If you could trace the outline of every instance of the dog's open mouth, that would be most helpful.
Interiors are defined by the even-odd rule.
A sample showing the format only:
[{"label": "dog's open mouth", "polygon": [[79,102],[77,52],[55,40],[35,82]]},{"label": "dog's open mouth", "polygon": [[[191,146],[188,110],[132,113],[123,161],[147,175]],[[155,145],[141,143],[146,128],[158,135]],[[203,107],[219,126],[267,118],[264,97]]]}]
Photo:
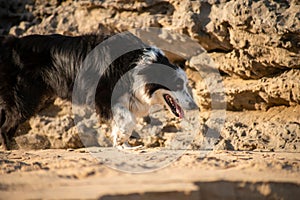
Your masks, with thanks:
[{"label": "dog's open mouth", "polygon": [[172,96],[168,94],[164,94],[163,96],[165,101],[166,101],[167,105],[171,108],[170,109],[176,117],[182,118],[184,117],[184,113],[182,108],[179,105],[173,98]]}]

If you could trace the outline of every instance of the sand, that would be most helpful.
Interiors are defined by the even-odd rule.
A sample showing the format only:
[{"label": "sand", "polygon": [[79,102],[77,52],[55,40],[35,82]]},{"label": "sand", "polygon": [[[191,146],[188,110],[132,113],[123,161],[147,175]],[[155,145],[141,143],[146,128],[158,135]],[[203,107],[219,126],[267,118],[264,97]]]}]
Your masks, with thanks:
[{"label": "sand", "polygon": [[[163,167],[153,171],[146,169],[141,173],[129,173],[114,169],[103,160],[95,158],[90,152],[107,152],[110,148],[66,149],[33,150],[27,151],[17,150],[0,152],[0,199],[167,199],[267,199],[297,199],[300,194],[300,153],[272,152],[238,151],[187,151],[178,159]],[[115,161],[115,166],[121,165],[124,160]],[[132,155],[141,152],[131,152]],[[145,149],[143,153],[150,153]]]}]

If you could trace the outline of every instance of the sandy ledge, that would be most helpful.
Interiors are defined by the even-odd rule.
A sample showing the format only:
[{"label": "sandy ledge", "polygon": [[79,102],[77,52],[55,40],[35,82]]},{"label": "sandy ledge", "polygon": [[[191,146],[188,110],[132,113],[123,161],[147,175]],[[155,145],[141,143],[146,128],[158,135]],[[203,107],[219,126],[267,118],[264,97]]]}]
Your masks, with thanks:
[{"label": "sandy ledge", "polygon": [[[237,151],[187,151],[177,160],[165,167],[151,172],[134,174],[108,168],[103,160],[97,159],[90,154],[91,149],[62,150],[58,149],[48,149],[50,150],[19,151],[0,152],[0,199],[101,199],[160,199],[176,197],[176,199],[238,199],[248,197],[245,199],[297,199],[300,194],[300,153]],[[105,152],[110,148],[94,148],[93,151]],[[116,166],[124,161],[116,161]]]}]

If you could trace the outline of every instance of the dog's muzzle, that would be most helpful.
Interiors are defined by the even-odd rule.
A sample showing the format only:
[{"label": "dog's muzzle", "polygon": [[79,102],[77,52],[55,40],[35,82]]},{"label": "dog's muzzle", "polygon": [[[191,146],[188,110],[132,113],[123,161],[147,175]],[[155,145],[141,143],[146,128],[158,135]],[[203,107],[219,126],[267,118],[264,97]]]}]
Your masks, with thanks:
[{"label": "dog's muzzle", "polygon": [[191,103],[190,101],[187,108],[184,109],[191,110],[198,110],[199,108],[196,103],[195,103],[193,99],[192,99]]},{"label": "dog's muzzle", "polygon": [[184,90],[183,91],[179,91],[175,92],[174,93],[178,102],[183,109],[188,110],[195,110],[199,109],[199,108],[190,94]]}]

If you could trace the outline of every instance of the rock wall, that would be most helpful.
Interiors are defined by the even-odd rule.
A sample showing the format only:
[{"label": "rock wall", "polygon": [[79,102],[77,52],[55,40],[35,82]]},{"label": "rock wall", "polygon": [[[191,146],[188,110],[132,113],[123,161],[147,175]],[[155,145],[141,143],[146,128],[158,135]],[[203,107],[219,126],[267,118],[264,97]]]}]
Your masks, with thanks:
[{"label": "rock wall", "polygon": [[[150,0],[146,1],[124,0],[110,1],[112,0],[96,1],[81,0],[77,2],[53,0],[49,1],[41,0],[12,1],[8,0],[0,0],[0,15],[2,19],[0,30],[1,34],[12,34],[21,36],[35,33],[44,34],[57,33],[69,35],[75,35],[92,32],[107,33],[121,32],[133,28],[143,28],[150,27],[167,28],[186,35],[203,46],[214,61],[222,76],[226,94],[227,116],[225,126],[221,133],[223,139],[219,148],[232,149],[266,149],[271,150],[284,149],[290,151],[299,151],[300,147],[300,69],[300,4],[298,0],[286,1],[254,1],[250,0],[224,1],[210,0],[206,1],[174,0]],[[193,89],[202,112],[211,110],[211,96],[205,85],[198,78],[193,80],[196,76],[192,60],[186,62],[186,69],[192,82],[196,83]],[[286,133],[290,138],[284,137]]]}]

